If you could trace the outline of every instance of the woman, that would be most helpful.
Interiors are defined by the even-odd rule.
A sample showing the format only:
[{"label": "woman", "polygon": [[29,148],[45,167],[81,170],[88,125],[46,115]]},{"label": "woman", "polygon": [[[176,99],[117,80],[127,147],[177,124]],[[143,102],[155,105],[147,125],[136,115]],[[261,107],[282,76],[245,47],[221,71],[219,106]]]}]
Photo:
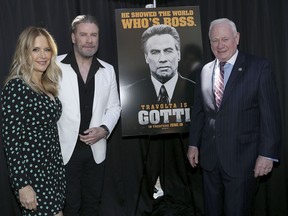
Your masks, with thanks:
[{"label": "woman", "polygon": [[8,166],[10,181],[13,189],[21,205],[23,215],[34,215],[63,216],[62,210],[64,203],[65,178],[64,173],[64,167],[61,154],[57,128],[56,124],[61,114],[62,108],[60,101],[57,97],[58,89],[58,80],[61,73],[60,68],[56,65],[55,60],[57,53],[57,47],[52,37],[45,29],[36,27],[28,27],[21,34],[18,40],[9,75],[6,81],[1,95],[2,123],[2,137]]}]

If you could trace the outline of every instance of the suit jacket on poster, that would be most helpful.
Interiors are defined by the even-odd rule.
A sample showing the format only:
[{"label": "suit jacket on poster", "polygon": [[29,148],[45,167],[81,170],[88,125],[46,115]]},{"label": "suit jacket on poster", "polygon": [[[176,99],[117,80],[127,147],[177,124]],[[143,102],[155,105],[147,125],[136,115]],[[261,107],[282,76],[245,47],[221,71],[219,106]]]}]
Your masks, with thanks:
[{"label": "suit jacket on poster", "polygon": [[[145,134],[147,131],[147,125],[141,127],[138,122],[138,114],[141,105],[156,105],[160,103],[157,100],[157,95],[153,84],[150,76],[133,84],[126,89],[124,94],[127,101],[122,104],[123,110],[121,117],[122,119],[122,127],[127,134],[136,134],[141,135],[142,131]],[[176,104],[177,108],[186,107],[190,108],[193,104],[193,100],[194,94],[195,83],[192,81],[179,75],[170,103],[172,104]],[[156,133],[162,129],[157,130],[156,128],[153,133],[158,134]],[[190,124],[190,114],[189,116],[189,122],[184,124]],[[175,121],[171,117],[171,122]],[[123,122],[123,118],[125,119]]]},{"label": "suit jacket on poster", "polygon": [[215,167],[217,162],[220,162],[224,170],[229,175],[233,177],[242,176],[249,174],[254,175],[253,171],[257,156],[259,155],[275,159],[279,158],[280,135],[281,127],[279,103],[275,80],[269,63],[265,60],[239,52],[238,56],[234,65],[230,76],[225,88],[221,106],[217,112],[212,87],[213,73],[216,61],[215,60],[205,65],[202,70],[197,82],[195,101],[192,114],[190,134],[190,145],[197,146],[200,150],[200,165],[206,170],[210,171]]},{"label": "suit jacket on poster", "polygon": [[[79,135],[80,117],[80,106],[77,76],[70,64],[64,64],[60,62],[66,57],[66,54],[58,57],[57,62],[62,70],[62,77],[60,81],[59,99],[61,100],[63,108],[62,116],[58,122],[58,126],[60,141],[64,164],[67,164],[73,152]],[[95,76],[95,83],[93,107],[91,122],[89,127],[98,127],[101,125],[106,125],[111,133],[119,118],[121,109],[119,99],[115,74],[113,66],[105,62],[98,59],[98,60],[104,67],[99,68]],[[94,158],[97,164],[101,163],[106,158],[106,139],[101,139],[95,144],[91,146]]]}]

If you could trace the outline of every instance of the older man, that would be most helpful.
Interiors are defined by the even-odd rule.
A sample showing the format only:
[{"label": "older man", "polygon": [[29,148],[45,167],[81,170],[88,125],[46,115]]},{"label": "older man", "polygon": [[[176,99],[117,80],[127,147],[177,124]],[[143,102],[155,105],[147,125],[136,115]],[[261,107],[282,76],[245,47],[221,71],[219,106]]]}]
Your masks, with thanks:
[{"label": "older man", "polygon": [[250,55],[244,54],[237,49],[240,37],[233,22],[225,18],[215,20],[210,24],[209,35],[212,51],[216,59],[204,66],[197,82],[195,103],[192,115],[190,135],[190,144],[188,152],[188,158],[193,168],[197,166],[200,155],[200,164],[203,169],[203,177],[205,206],[206,216],[212,216],[226,216],[250,216],[258,178],[271,172],[274,161],[278,161],[279,157],[280,135],[281,128],[278,95],[274,76],[269,61]]}]

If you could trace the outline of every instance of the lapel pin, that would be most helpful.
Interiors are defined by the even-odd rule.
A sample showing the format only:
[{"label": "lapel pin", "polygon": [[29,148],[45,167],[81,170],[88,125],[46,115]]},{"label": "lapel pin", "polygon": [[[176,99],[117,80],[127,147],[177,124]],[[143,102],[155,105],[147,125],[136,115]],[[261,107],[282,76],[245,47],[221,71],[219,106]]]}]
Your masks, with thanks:
[{"label": "lapel pin", "polygon": [[239,70],[237,71],[242,71],[242,67],[241,67],[237,69]]}]

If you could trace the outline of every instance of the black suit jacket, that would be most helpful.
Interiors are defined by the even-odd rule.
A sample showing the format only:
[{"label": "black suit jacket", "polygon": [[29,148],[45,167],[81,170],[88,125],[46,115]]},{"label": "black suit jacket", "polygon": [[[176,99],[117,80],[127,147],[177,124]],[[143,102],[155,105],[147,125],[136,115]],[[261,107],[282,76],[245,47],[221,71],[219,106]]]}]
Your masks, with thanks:
[{"label": "black suit jacket", "polygon": [[[121,97],[122,105],[122,127],[123,135],[145,135],[150,134],[153,130],[152,134],[165,133],[167,129],[163,128],[164,127],[151,129],[152,126],[165,124],[162,116],[159,123],[155,122],[150,122],[153,120],[149,117],[149,126],[146,124],[143,125],[139,124],[138,117],[139,112],[144,110],[151,114],[151,112],[157,112],[162,109],[178,109],[191,108],[193,103],[195,83],[192,81],[179,75],[171,100],[170,105],[159,104],[157,101],[157,97],[154,86],[151,80],[151,77],[148,77],[137,82],[129,86],[124,92],[125,99]],[[184,125],[186,132],[188,132],[190,123],[191,113],[186,122],[187,115],[183,114],[181,117],[181,120]],[[175,115],[169,117],[169,123],[175,122]]]},{"label": "black suit jacket", "polygon": [[213,169],[219,161],[226,172],[233,177],[252,175],[256,160],[258,155],[276,159],[279,159],[279,152],[281,127],[279,103],[277,90],[273,73],[268,61],[249,55],[239,52],[238,56],[234,65],[230,76],[225,88],[221,106],[217,112],[215,108],[215,101],[212,89],[212,78],[216,60],[205,65],[202,70],[197,82],[195,101],[192,115],[190,133],[190,145],[200,147],[200,165],[208,171]]}]

